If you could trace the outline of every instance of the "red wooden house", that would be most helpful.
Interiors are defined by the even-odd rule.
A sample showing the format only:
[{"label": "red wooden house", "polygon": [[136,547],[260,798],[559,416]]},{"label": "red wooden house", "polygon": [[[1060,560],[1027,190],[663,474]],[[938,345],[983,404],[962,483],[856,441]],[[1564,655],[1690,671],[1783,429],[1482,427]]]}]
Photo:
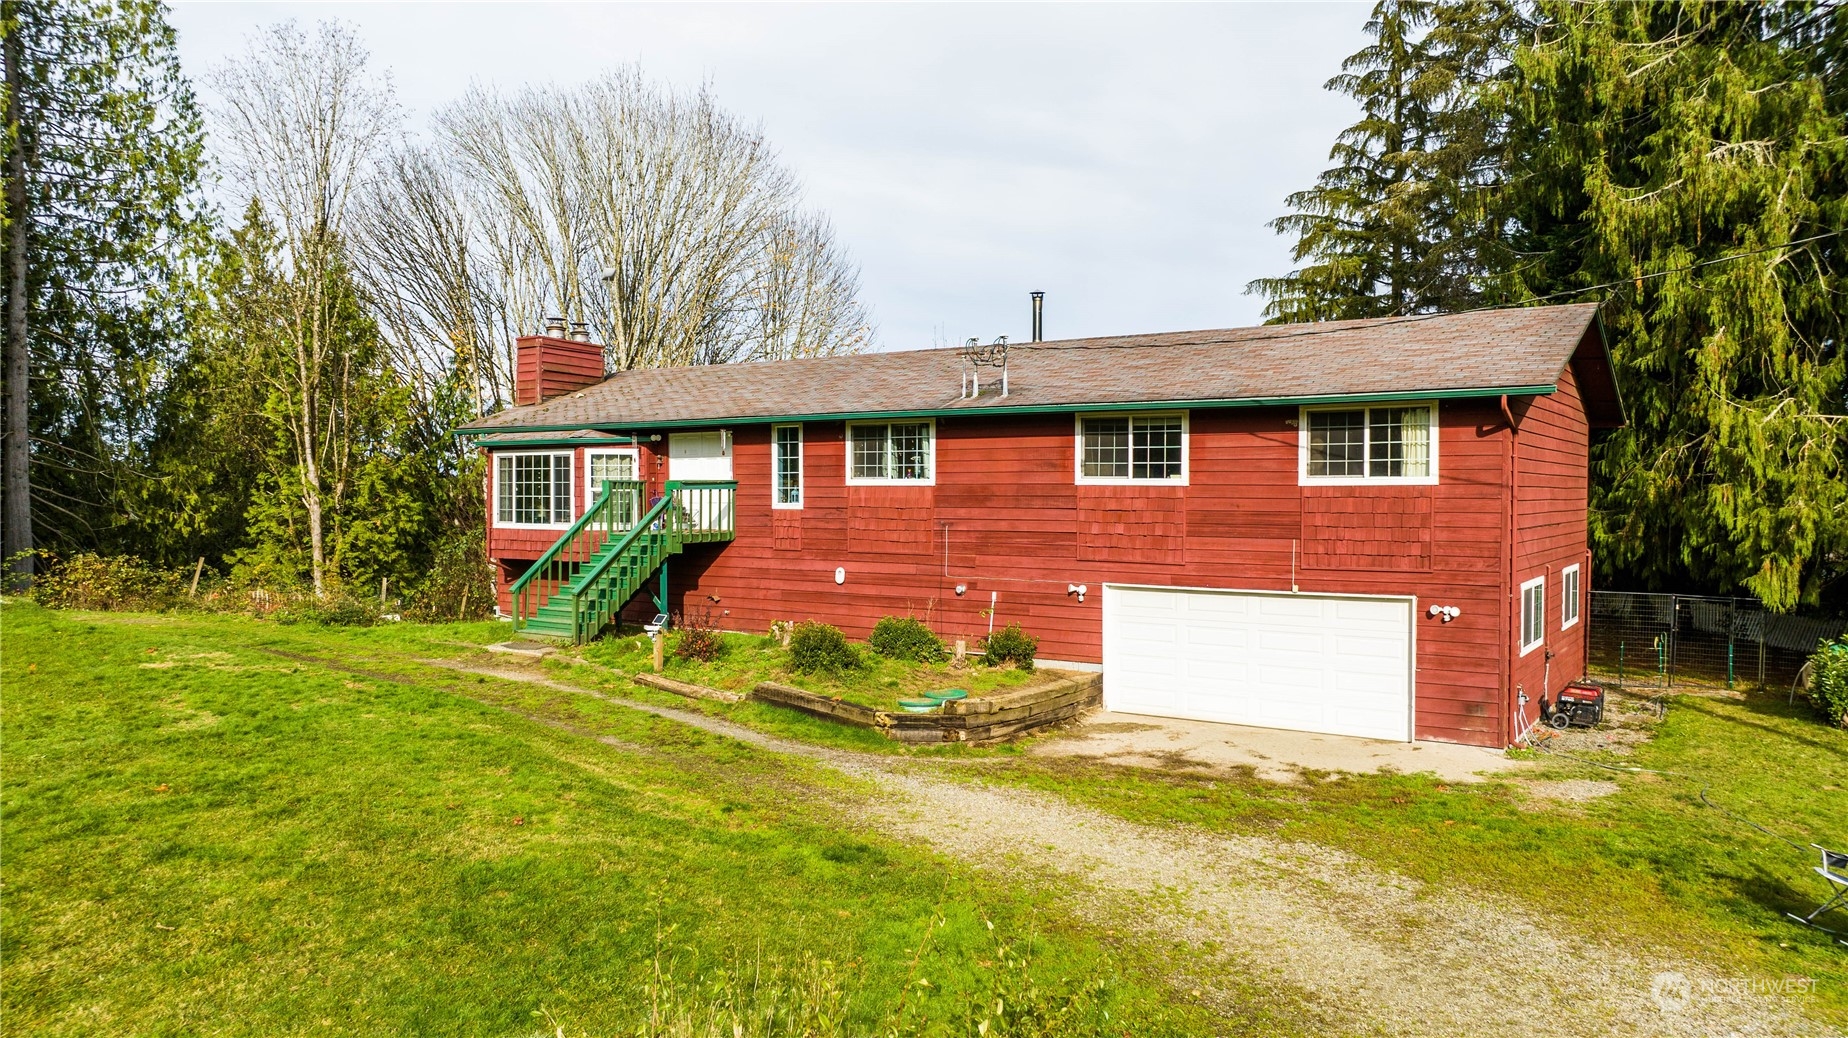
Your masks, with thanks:
[{"label": "red wooden house", "polygon": [[998,367],[954,349],[602,374],[601,347],[551,334],[520,339],[519,405],[465,428],[488,455],[489,552],[500,574],[501,607],[535,633],[586,638],[618,614],[704,610],[723,629],[762,631],[777,620],[819,618],[862,638],[883,614],[915,614],[974,647],[989,629],[1016,621],[1038,637],[1047,662],[1103,668],[1106,706],[1122,711],[1361,736],[1507,745],[1538,719],[1541,703],[1585,670],[1588,450],[1592,430],[1620,425],[1624,414],[1592,304],[1431,316],[1015,344]]}]

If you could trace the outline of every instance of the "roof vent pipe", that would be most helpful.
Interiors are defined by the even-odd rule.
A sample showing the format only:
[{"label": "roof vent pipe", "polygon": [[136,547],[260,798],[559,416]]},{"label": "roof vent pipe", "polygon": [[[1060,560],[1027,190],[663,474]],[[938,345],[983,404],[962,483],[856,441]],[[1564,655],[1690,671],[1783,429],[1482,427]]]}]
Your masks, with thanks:
[{"label": "roof vent pipe", "polygon": [[544,334],[556,338],[565,338],[567,330],[566,320],[561,316],[548,316],[545,320]]},{"label": "roof vent pipe", "polygon": [[570,323],[570,330],[569,339],[574,342],[591,342],[588,322],[580,321]]},{"label": "roof vent pipe", "polygon": [[1032,302],[1032,316],[1031,341],[1037,343],[1043,340],[1043,307],[1044,291],[1033,291],[1030,293]]}]

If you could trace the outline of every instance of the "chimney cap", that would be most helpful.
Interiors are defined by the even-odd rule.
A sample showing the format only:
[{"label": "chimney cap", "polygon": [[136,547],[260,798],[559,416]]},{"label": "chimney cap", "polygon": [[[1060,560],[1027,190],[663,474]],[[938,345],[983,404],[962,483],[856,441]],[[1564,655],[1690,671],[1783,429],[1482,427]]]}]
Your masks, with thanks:
[{"label": "chimney cap", "polygon": [[591,341],[588,322],[582,321],[575,321],[570,323],[569,339],[574,342],[581,342],[586,343]]},{"label": "chimney cap", "polygon": [[545,319],[544,334],[549,336],[561,338],[565,337],[567,328],[565,319],[561,316],[549,316]]}]

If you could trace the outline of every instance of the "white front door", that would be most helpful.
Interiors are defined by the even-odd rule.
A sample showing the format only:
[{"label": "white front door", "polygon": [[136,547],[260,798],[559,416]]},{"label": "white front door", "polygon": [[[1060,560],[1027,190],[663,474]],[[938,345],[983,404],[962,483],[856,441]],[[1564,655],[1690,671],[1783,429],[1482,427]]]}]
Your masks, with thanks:
[{"label": "white front door", "polygon": [[[703,432],[669,433],[669,479],[675,481],[729,481],[733,478],[731,440],[729,430]],[[682,499],[698,526],[709,529],[729,529],[731,525],[729,495],[706,493],[688,495],[683,492]]]},{"label": "white front door", "polygon": [[1405,598],[1328,596],[1109,585],[1104,590],[1104,703],[1114,711],[1403,741],[1412,735],[1412,600]]}]

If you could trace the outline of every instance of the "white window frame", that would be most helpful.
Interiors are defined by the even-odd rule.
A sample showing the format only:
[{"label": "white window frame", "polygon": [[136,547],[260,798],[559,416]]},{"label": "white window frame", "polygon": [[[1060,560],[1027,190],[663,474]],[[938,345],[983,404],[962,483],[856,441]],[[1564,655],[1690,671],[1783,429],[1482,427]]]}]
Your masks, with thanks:
[{"label": "white window frame", "polygon": [[[844,440],[844,467],[845,481],[847,485],[890,486],[935,486],[937,473],[937,424],[934,418],[912,419],[862,420],[847,422]],[[894,424],[925,425],[929,428],[928,477],[904,479],[877,477],[858,477],[854,475],[853,442],[853,429],[863,426],[889,426]]]},{"label": "white window frame", "polygon": [[[1299,408],[1298,425],[1298,469],[1299,485],[1438,485],[1440,472],[1439,459],[1440,422],[1439,403],[1435,400],[1405,400],[1360,402],[1348,404],[1305,405]],[[1311,476],[1308,470],[1310,454],[1310,414],[1316,413],[1361,410],[1413,408],[1428,407],[1430,416],[1429,439],[1429,476]],[[1370,412],[1362,426],[1371,429]]]},{"label": "white window frame", "polygon": [[[805,495],[806,466],[804,429],[802,423],[780,423],[772,425],[770,441],[771,501],[773,509],[788,510],[802,510]],[[782,479],[781,462],[777,439],[778,432],[793,428],[796,432],[796,501],[784,502],[779,499]],[[935,437],[933,429],[932,441],[934,450]],[[934,476],[934,456],[932,462],[932,471]]]},{"label": "white window frame", "polygon": [[1580,584],[1580,576],[1581,568],[1579,564],[1574,564],[1563,569],[1561,579],[1562,596],[1561,601],[1561,631],[1569,629],[1579,622],[1582,609],[1582,588]]},{"label": "white window frame", "polygon": [[[576,450],[531,450],[527,451],[492,451],[492,512],[495,527],[505,529],[568,529],[578,514],[577,492]],[[500,458],[541,456],[553,459],[563,456],[571,460],[566,469],[574,485],[570,488],[571,500],[566,520],[547,523],[523,523],[500,520],[501,484]],[[551,470],[555,476],[558,468],[554,463]]]},{"label": "white window frame", "polygon": [[[578,496],[576,514],[581,516],[593,503],[595,494],[600,488],[592,479],[593,466],[592,457],[602,455],[627,455],[633,458],[635,463],[636,480],[641,482],[643,475],[639,447],[604,448],[588,448],[584,450],[583,475],[584,492]],[[639,502],[637,510],[643,510]]]},{"label": "white window frame", "polygon": [[[1520,655],[1525,656],[1545,644],[1545,613],[1545,592],[1546,576],[1542,575],[1520,584],[1520,608],[1517,613],[1519,625]],[[1538,588],[1538,602],[1533,615],[1538,619],[1533,625],[1539,635],[1531,642],[1526,640],[1529,627],[1529,617],[1528,606],[1529,592]]]},{"label": "white window frame", "polygon": [[[1190,484],[1190,411],[1127,411],[1081,412],[1074,415],[1074,480],[1077,485],[1131,485],[1186,486]],[[1084,423],[1086,419],[1121,418],[1130,420],[1179,417],[1181,421],[1181,470],[1178,477],[1158,478],[1126,476],[1122,477],[1088,476],[1084,473]],[[1132,468],[1133,472],[1133,435],[1132,431]]]}]

